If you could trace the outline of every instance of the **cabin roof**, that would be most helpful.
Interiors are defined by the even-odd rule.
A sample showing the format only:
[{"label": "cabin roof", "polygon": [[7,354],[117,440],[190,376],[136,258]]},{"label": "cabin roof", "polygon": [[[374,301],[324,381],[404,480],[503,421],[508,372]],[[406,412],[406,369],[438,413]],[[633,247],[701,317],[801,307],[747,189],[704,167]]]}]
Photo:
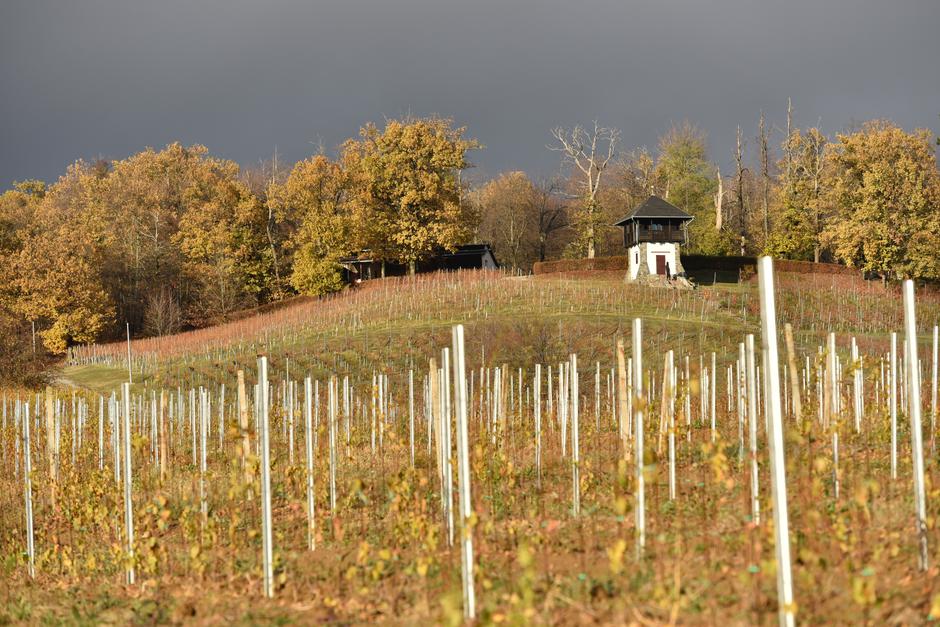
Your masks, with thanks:
[{"label": "cabin roof", "polygon": [[641,218],[660,218],[673,219],[690,220],[694,217],[663,199],[652,194],[648,199],[641,204],[620,220],[613,224],[616,226],[622,226],[626,223],[634,219]]},{"label": "cabin roof", "polygon": [[[487,243],[460,244],[455,251],[440,251],[433,255],[432,258],[451,258],[471,256],[482,256],[488,253],[492,256],[494,263],[498,263],[490,245]],[[341,264],[372,263],[374,260],[370,249],[362,249],[359,253],[343,257],[339,260]]]}]

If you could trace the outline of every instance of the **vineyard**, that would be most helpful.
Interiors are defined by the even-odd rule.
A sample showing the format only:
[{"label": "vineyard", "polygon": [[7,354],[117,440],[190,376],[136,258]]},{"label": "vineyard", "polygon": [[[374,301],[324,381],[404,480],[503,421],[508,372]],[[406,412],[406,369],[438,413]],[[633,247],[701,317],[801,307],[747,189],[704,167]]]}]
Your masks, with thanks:
[{"label": "vineyard", "polygon": [[473,271],[374,281],[323,299],[306,300],[215,327],[170,336],[72,348],[55,384],[43,390],[3,390],[0,448],[0,623],[134,623],[659,624],[918,624],[940,618],[937,520],[940,496],[936,433],[940,297],[933,292],[857,281],[854,277],[776,274],[762,260],[760,281],[686,291],[625,285],[618,276],[515,275]]}]

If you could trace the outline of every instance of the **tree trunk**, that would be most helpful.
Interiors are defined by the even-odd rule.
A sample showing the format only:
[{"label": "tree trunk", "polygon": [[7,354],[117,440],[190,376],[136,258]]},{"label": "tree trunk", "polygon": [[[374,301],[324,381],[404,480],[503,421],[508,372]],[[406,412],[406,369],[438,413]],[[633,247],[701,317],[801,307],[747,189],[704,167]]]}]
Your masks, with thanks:
[{"label": "tree trunk", "polygon": [[596,226],[595,228],[597,208],[596,199],[592,196],[589,200],[588,215],[587,238],[587,258],[591,259],[595,258],[596,250]]},{"label": "tree trunk", "polygon": [[412,261],[409,261],[409,276],[414,277],[416,273],[416,264],[414,260],[410,260]]}]

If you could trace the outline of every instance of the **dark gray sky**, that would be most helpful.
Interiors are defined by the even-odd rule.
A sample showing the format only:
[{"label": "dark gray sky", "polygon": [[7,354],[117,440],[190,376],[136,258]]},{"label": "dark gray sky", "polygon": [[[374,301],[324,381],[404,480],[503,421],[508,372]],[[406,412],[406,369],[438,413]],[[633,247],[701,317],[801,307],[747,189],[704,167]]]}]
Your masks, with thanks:
[{"label": "dark gray sky", "polygon": [[473,156],[480,176],[519,168],[541,175],[558,169],[558,155],[546,149],[552,126],[599,121],[622,130],[624,147],[649,146],[673,123],[688,118],[707,131],[713,157],[728,165],[738,123],[753,141],[761,108],[778,128],[784,125],[787,96],[793,98],[797,123],[836,131],[855,121],[887,116],[907,128],[940,128],[940,7],[938,0],[650,0],[642,3],[623,0],[340,0],[335,1],[243,0],[2,0],[0,14],[0,189],[21,178],[55,179],[76,158],[122,158],[147,146],[160,147],[171,141],[206,144],[212,153],[250,166],[278,151],[290,163],[313,153],[321,142],[329,152],[366,122],[411,113],[451,116],[487,147]]}]

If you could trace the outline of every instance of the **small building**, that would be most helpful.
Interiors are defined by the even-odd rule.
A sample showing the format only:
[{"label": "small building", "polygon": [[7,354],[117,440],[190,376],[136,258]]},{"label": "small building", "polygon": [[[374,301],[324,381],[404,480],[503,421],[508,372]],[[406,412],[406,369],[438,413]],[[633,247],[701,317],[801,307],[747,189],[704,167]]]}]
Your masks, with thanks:
[{"label": "small building", "polygon": [[[461,269],[497,269],[499,265],[489,244],[479,243],[458,246],[454,251],[442,251],[416,264],[415,273],[425,273],[439,271],[451,271]],[[369,250],[362,250],[359,254],[341,258],[340,263],[343,267],[343,279],[349,283],[355,283],[383,276],[381,260],[373,259]],[[392,261],[384,261],[384,277],[403,276],[408,274],[408,265]]]},{"label": "small building", "polygon": [[694,217],[656,195],[650,197],[614,225],[623,227],[623,239],[629,261],[628,280],[634,281],[645,276],[658,275],[671,278],[684,272],[680,257],[680,246],[687,242],[687,226]]}]

